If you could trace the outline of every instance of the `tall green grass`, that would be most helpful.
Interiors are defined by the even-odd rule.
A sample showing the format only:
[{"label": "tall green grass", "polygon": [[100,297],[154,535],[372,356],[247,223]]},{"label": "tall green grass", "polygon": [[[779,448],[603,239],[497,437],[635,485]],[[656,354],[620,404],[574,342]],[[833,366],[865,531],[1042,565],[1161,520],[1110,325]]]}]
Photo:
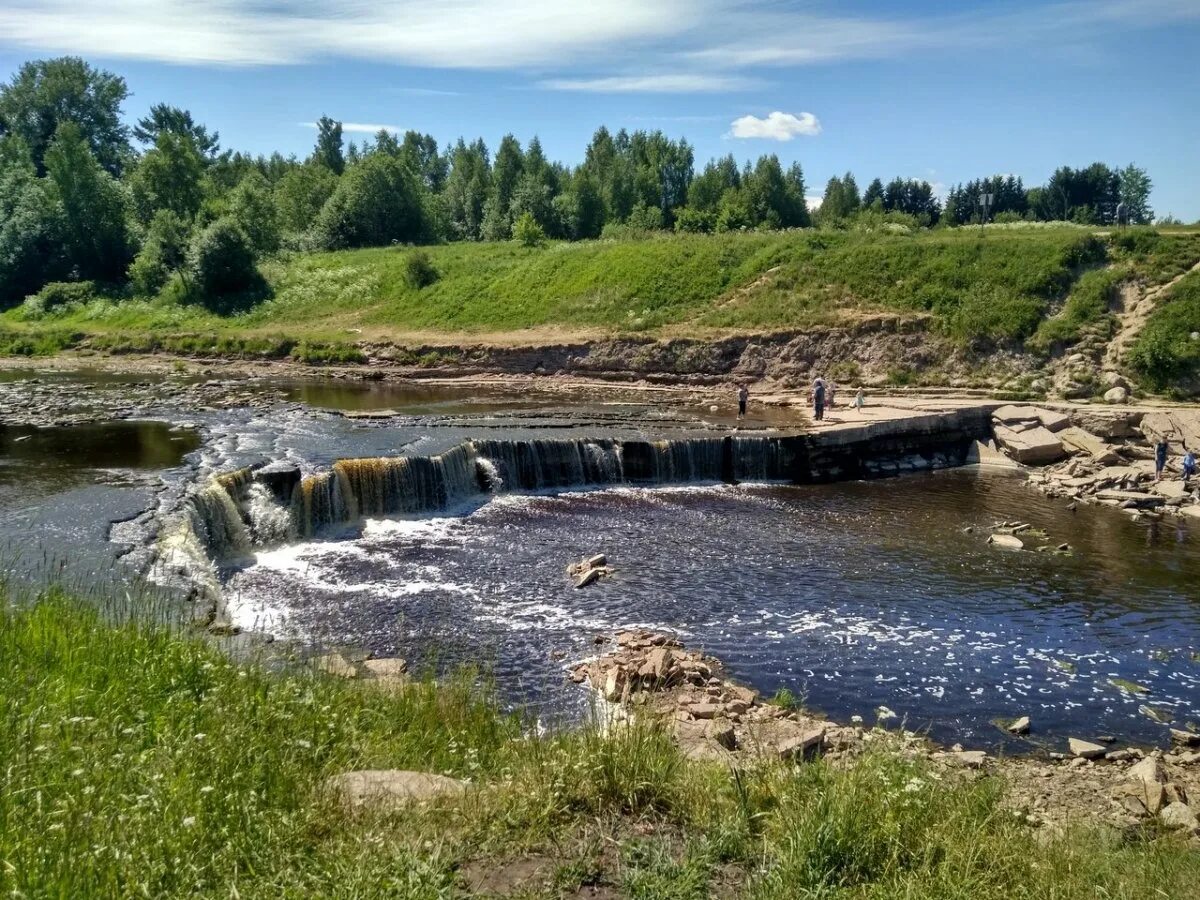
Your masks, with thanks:
[{"label": "tall green grass", "polygon": [[[1200,877],[1200,856],[1170,836],[1118,834],[1083,826],[1043,840],[1003,803],[1004,782],[939,771],[877,732],[871,751],[853,763],[761,764],[740,770],[686,760],[652,720],[608,729],[586,727],[539,736],[498,710],[489,692],[466,674],[387,692],[289,667],[240,663],[143,608],[87,604],[51,590],[34,603],[0,603],[0,890],[19,897],[449,897],[462,895],[465,866],[486,870],[530,854],[553,863],[545,883],[525,885],[519,896],[548,898],[598,880],[631,897],[795,897],[1139,898],[1188,896]],[[475,786],[460,798],[390,814],[349,817],[318,789],[329,774],[360,766],[412,768],[467,777]]]},{"label": "tall green grass", "polygon": [[1185,383],[1190,383],[1193,391],[1200,376],[1200,339],[1193,339],[1193,335],[1200,334],[1200,273],[1192,273],[1176,284],[1146,322],[1129,352],[1130,364],[1147,385],[1157,390],[1178,388]]}]

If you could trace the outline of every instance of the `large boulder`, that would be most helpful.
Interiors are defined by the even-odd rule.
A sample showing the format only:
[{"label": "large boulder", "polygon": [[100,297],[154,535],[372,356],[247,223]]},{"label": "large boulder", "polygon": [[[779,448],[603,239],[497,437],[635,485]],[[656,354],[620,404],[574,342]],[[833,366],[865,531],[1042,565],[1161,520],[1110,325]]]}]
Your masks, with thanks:
[{"label": "large boulder", "polygon": [[425,802],[439,797],[459,795],[466,790],[466,783],[460,780],[432,773],[401,770],[357,770],[334,775],[326,781],[326,787],[348,811],[354,812],[366,809],[385,811],[400,809],[414,803]]},{"label": "large boulder", "polygon": [[1144,417],[1141,424],[1143,433],[1152,444],[1165,437],[1172,444],[1172,452],[1178,452],[1181,447],[1200,451],[1200,410],[1180,409],[1148,413]]},{"label": "large boulder", "polygon": [[1104,393],[1104,402],[1111,404],[1122,404],[1128,402],[1129,397],[1129,393],[1127,389],[1121,386],[1117,386],[1111,388]]},{"label": "large boulder", "polygon": [[1069,748],[1072,756],[1085,759],[1094,759],[1105,756],[1106,749],[1104,746],[1076,738],[1069,738]]},{"label": "large boulder", "polygon": [[1046,464],[1058,461],[1066,455],[1062,442],[1052,433],[1044,427],[1038,427],[1019,432],[1002,425],[998,425],[993,429],[997,443],[1017,462],[1028,465]]}]

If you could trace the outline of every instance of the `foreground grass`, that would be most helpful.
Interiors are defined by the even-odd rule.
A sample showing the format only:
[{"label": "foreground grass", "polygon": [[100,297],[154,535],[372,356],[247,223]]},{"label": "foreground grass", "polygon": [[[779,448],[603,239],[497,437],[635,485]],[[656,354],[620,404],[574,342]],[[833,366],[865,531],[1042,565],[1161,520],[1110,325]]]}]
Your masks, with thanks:
[{"label": "foreground grass", "polygon": [[[276,672],[232,662],[210,644],[140,618],[118,620],[56,593],[31,606],[0,610],[0,754],[0,892],[15,897],[229,896],[450,897],[472,885],[501,888],[511,859],[542,860],[540,879],[509,885],[523,896],[564,896],[584,884],[605,883],[625,897],[686,898],[717,894],[759,897],[1186,897],[1200,875],[1200,856],[1167,838],[1124,838],[1098,830],[1082,830],[1045,842],[1000,805],[1003,786],[994,779],[952,782],[887,746],[845,769],[822,763],[766,766],[741,773],[685,761],[659,729],[639,724],[603,736],[593,729],[531,738],[467,677],[388,693],[302,672]],[[415,768],[467,777],[478,787],[451,803],[389,815],[347,818],[318,789],[330,773],[361,767]]]},{"label": "foreground grass", "polygon": [[[427,248],[437,279],[423,288],[410,285],[405,276],[410,250],[402,247],[297,255],[265,264],[271,297],[239,314],[219,315],[182,301],[174,285],[155,298],[112,295],[44,311],[36,304],[2,314],[0,329],[21,352],[37,352],[54,344],[34,335],[75,335],[103,349],[157,349],[251,355],[287,355],[301,342],[326,347],[365,339],[444,340],[532,331],[553,334],[708,334],[812,327],[880,313],[927,317],[933,328],[960,341],[1018,341],[1029,337],[1068,298],[1083,273],[1106,264],[1120,266],[1122,273],[1154,283],[1171,277],[1200,259],[1200,236],[1139,230],[1099,237],[1082,228],[1062,227],[939,230],[897,234],[821,231],[658,236],[642,240],[604,240],[526,248],[511,244],[456,244]],[[1071,339],[1077,327],[1048,337]],[[1081,301],[1080,310],[1090,316],[1098,312]]]}]

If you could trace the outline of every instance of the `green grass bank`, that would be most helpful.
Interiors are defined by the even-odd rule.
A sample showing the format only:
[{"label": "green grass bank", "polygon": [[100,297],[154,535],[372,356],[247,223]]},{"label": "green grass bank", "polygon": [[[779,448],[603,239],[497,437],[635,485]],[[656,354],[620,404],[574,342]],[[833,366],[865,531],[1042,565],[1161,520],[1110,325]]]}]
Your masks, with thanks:
[{"label": "green grass bank", "polygon": [[[1200,856],[1174,837],[1151,830],[1120,834],[1091,827],[1041,835],[1003,807],[1004,780],[995,777],[955,780],[897,752],[887,739],[852,763],[767,764],[738,771],[684,759],[663,732],[648,722],[602,734],[591,728],[540,735],[498,709],[484,682],[468,673],[387,691],[294,668],[234,662],[215,647],[170,625],[166,614],[79,601],[52,590],[33,603],[0,604],[0,891],[11,897],[451,897],[501,883],[490,875],[512,871],[513,860],[541,860],[548,866],[546,880],[516,896],[846,898],[1153,898],[1190,896],[1200,876]],[[392,814],[349,816],[320,790],[324,778],[365,766],[443,772],[472,782],[465,795]]]}]

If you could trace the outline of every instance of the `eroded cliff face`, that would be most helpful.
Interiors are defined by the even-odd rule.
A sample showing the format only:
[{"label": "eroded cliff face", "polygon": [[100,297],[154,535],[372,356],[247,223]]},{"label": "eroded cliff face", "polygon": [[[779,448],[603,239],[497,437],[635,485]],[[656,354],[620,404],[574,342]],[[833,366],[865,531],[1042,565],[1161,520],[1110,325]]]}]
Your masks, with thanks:
[{"label": "eroded cliff face", "polygon": [[1033,358],[1000,350],[977,354],[929,331],[924,322],[881,316],[844,327],[703,339],[663,339],[632,337],[521,346],[465,345],[432,345],[403,349],[384,343],[363,347],[373,360],[405,366],[419,359],[421,369],[445,375],[497,373],[514,374],[553,374],[616,379],[638,379],[700,383],[724,381],[734,376],[775,380],[783,384],[803,385],[820,373],[848,381],[876,384],[913,372],[922,378],[947,381],[993,373],[999,381],[1034,369]]}]

